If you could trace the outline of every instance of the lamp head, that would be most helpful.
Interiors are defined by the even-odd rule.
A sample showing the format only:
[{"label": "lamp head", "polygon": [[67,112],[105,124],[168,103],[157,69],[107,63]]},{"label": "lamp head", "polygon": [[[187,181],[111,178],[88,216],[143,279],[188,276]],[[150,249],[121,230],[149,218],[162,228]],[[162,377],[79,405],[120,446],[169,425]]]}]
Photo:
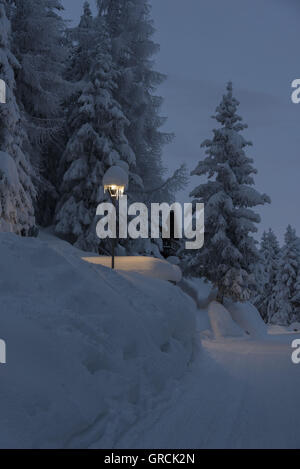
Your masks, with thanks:
[{"label": "lamp head", "polygon": [[103,182],[104,192],[108,191],[111,197],[117,199],[124,194],[125,190],[128,185],[128,175],[122,167],[118,166],[111,166],[105,174],[103,178]]}]

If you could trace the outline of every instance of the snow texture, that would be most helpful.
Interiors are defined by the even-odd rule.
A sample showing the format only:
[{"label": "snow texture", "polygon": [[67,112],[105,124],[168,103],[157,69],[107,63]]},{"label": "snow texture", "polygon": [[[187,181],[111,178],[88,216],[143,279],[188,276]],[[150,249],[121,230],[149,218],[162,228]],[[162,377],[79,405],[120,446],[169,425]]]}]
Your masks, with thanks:
[{"label": "snow texture", "polygon": [[237,337],[241,337],[244,335],[243,331],[233,320],[230,314],[224,306],[217,302],[214,301],[209,304],[208,312],[211,325],[213,332],[216,338]]},{"label": "snow texture", "polygon": [[126,190],[128,183],[128,174],[122,167],[118,166],[112,166],[112,167],[108,169],[104,175],[103,180],[103,186],[112,186],[110,185],[124,186]]},{"label": "snow texture", "polygon": [[[181,281],[182,275],[180,268],[164,260],[151,257],[139,256],[115,256],[115,267],[117,271],[131,272],[140,274],[150,278],[155,278],[163,280],[175,282],[176,283]],[[111,257],[107,256],[100,256],[98,257],[83,257],[84,261],[97,265],[101,265],[107,267],[111,267]]]},{"label": "snow texture", "polygon": [[1,367],[0,415],[0,448],[78,448],[87,447],[97,441],[98,447],[113,447],[116,439],[145,414],[150,412],[160,399],[167,399],[177,382],[185,373],[192,358],[195,328],[195,305],[179,288],[169,283],[135,274],[114,272],[104,267],[88,264],[81,259],[84,253],[64,242],[42,233],[44,239],[22,238],[13,234],[1,233],[0,238],[1,271],[0,276],[0,332],[7,345],[7,364]]},{"label": "snow texture", "polygon": [[7,153],[0,151],[0,171],[7,184],[12,188],[16,187],[20,184],[17,170],[16,165],[12,157]]},{"label": "snow texture", "polygon": [[267,327],[257,309],[250,303],[234,303],[230,301],[225,301],[226,308],[229,312],[233,320],[238,324],[241,329],[254,338],[262,338],[266,336],[267,332]]}]

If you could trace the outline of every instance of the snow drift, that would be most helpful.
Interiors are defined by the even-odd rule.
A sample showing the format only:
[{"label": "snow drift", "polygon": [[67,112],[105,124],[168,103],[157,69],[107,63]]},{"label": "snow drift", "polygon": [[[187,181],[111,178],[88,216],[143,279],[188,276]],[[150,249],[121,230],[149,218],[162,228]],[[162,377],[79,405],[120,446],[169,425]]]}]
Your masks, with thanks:
[{"label": "snow drift", "polygon": [[234,322],[230,314],[224,306],[216,301],[212,301],[209,306],[208,312],[211,325],[214,334],[216,338],[231,337],[242,337],[244,334],[243,330]]},{"label": "snow drift", "polygon": [[176,287],[165,281],[152,279],[129,273],[120,274],[104,267],[88,264],[81,259],[83,253],[61,240],[43,241],[36,239],[27,239],[4,233],[0,235],[0,338],[5,340],[7,345],[7,364],[0,366],[1,378],[0,401],[0,448],[76,448],[87,447],[96,442],[98,447],[112,447],[119,436],[141,416],[152,411],[159,401],[170,394],[176,380],[184,374],[192,357],[195,326],[195,303]]},{"label": "snow drift", "polygon": [[258,311],[255,306],[248,302],[244,303],[234,303],[225,299],[225,305],[227,309],[230,313],[233,319],[240,327],[244,331],[254,338],[264,338],[267,334],[267,327]]}]

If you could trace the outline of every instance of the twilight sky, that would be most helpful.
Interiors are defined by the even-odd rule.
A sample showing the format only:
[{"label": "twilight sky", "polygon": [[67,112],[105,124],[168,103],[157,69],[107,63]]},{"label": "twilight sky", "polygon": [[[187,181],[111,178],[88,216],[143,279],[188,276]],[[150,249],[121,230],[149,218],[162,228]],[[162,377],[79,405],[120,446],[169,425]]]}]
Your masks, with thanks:
[{"label": "twilight sky", "polygon": [[[292,223],[300,236],[300,219],[298,210],[300,169],[300,106],[291,102],[291,81],[300,77],[299,36],[300,1],[296,0],[210,0],[150,0],[153,7],[152,14],[157,29],[155,39],[161,46],[161,52],[155,57],[157,70],[168,75],[168,79],[158,91],[165,99],[161,113],[169,118],[164,129],[176,133],[174,141],[164,149],[164,162],[170,172],[185,161],[191,171],[204,155],[200,145],[203,140],[211,137],[215,121],[210,118],[221,98],[228,80],[233,80],[234,93],[241,103],[239,112],[250,127],[243,134],[255,144],[247,150],[254,159],[258,173],[255,187],[271,196],[272,204],[259,209],[262,219],[260,231],[272,226],[281,241],[287,224]],[[66,17],[78,21],[84,0],[63,0],[66,10]],[[187,190],[177,195],[180,202],[188,201],[188,192],[200,182],[200,178],[193,177]]]}]

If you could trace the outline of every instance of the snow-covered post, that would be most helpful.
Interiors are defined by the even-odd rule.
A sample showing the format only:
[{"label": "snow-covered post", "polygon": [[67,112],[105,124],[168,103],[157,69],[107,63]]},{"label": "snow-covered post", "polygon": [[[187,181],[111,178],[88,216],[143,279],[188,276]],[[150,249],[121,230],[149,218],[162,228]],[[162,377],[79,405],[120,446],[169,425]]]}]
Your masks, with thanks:
[{"label": "snow-covered post", "polygon": [[[120,166],[113,166],[109,168],[106,172],[103,177],[103,184],[104,192],[109,192],[113,204],[116,210],[119,198],[124,195],[125,190],[128,186],[128,172],[126,163],[120,161]],[[112,241],[112,269],[116,268],[115,267],[115,249],[117,241],[117,233],[115,238]]]}]

